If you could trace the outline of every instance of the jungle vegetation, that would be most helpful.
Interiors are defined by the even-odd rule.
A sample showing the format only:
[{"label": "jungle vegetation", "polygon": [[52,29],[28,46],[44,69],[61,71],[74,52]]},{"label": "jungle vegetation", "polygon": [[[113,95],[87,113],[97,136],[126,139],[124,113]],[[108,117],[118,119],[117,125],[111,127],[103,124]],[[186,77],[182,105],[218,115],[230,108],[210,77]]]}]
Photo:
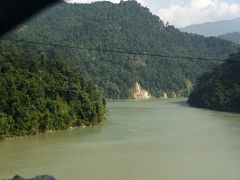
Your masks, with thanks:
[{"label": "jungle vegetation", "polygon": [[90,80],[84,79],[80,73],[58,61],[49,60],[44,54],[37,55],[30,52],[24,52],[20,51],[14,47],[1,43],[0,46],[0,137],[5,137],[31,135],[52,130],[64,130],[71,127],[88,126],[97,124],[104,119],[106,114],[105,99],[99,91]]},{"label": "jungle vegetation", "polygon": [[230,61],[218,66],[211,71],[204,74],[198,78],[197,82],[193,91],[189,97],[188,103],[193,106],[202,108],[206,108],[223,111],[240,112],[240,57],[240,52],[235,54],[230,55],[229,60],[235,61],[239,61],[239,62],[230,62]]}]

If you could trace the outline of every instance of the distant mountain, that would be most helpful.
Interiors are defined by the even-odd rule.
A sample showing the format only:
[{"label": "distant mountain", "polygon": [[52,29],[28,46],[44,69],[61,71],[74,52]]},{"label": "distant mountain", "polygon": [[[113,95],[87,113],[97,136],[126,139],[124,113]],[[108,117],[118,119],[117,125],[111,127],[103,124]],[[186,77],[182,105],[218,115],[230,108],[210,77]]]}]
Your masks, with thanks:
[{"label": "distant mountain", "polygon": [[235,32],[240,32],[240,18],[235,18],[237,19],[230,20],[226,20],[214,22],[209,22],[201,24],[191,25],[187,27],[181,29],[182,31],[190,33],[193,33],[206,36],[218,36],[224,34]]},{"label": "distant mountain", "polygon": [[240,44],[240,32],[232,32],[234,33],[230,33],[224,34],[218,37],[222,39],[231,41],[237,44]]},{"label": "distant mountain", "polygon": [[[216,58],[221,59],[236,51],[237,47],[234,43],[213,37],[207,38],[197,35],[182,32],[172,26],[167,26],[160,20],[158,16],[154,16],[148,9],[143,7],[137,1],[122,1],[118,4],[114,4],[110,2],[97,2],[90,4],[72,4],[62,3],[49,9],[42,13],[31,21],[21,26],[6,38],[20,39],[65,45],[78,47],[80,48],[58,48],[50,46],[43,46],[24,43],[18,43],[18,47],[27,50],[31,50],[48,56],[52,59],[60,59],[81,72],[95,83],[103,92],[107,98],[130,98],[132,86],[137,82],[152,95],[157,97],[161,96],[164,92],[176,92],[177,94],[186,95],[191,85],[200,74],[209,70],[216,65],[216,62],[208,61],[190,60],[186,58],[178,59],[163,57],[144,56],[136,54],[129,54],[137,52],[148,54],[158,54],[176,56],[184,56],[210,58]],[[104,49],[109,51],[97,51],[95,49]],[[122,51],[127,53],[116,53],[116,51]]]}]

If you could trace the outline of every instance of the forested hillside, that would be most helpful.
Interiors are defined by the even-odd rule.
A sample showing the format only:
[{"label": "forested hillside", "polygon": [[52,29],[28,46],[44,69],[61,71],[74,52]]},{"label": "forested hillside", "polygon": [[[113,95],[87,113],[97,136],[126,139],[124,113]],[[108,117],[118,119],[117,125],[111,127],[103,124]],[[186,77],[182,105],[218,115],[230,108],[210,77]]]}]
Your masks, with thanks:
[{"label": "forested hillside", "polygon": [[114,4],[109,2],[98,2],[90,4],[72,4],[62,3],[49,9],[22,26],[3,39],[19,39],[72,46],[76,46],[80,49],[68,48],[63,48],[48,46],[30,44],[22,42],[16,43],[23,49],[30,49],[38,53],[44,53],[52,59],[60,59],[65,62],[84,73],[84,75],[92,79],[95,84],[102,90],[107,98],[127,98],[131,97],[130,90],[133,85],[138,81],[144,89],[149,90],[152,95],[158,97],[164,92],[176,92],[177,94],[186,95],[189,91],[190,86],[200,74],[212,68],[216,62],[192,61],[185,59],[177,59],[146,56],[103,52],[86,50],[86,48],[97,49],[120,50],[125,51],[180,56],[202,57],[213,58],[223,58],[236,50],[236,44],[215,38],[206,38],[196,35],[181,32],[172,26],[166,25],[156,16],[152,15],[149,9],[143,7],[135,1],[122,1],[118,4]]},{"label": "forested hillside", "polygon": [[35,55],[31,53],[24,53],[8,45],[0,44],[0,137],[9,136],[18,136],[35,134],[51,130],[58,130],[85,125],[93,125],[99,123],[105,116],[106,111],[105,106],[105,101],[103,97],[98,91],[91,81],[86,80],[77,72],[57,61],[50,61],[43,55]]},{"label": "forested hillside", "polygon": [[217,67],[212,71],[201,76],[198,80],[193,92],[191,94],[188,101],[191,105],[198,107],[206,108],[224,111],[240,112],[240,105],[239,107],[240,100],[240,51],[238,54],[234,54],[229,57],[229,60],[238,61],[238,62],[228,62],[221,65]]},{"label": "forested hillside", "polygon": [[218,37],[222,39],[231,41],[237,44],[240,44],[240,32],[232,32],[234,33],[230,33],[224,34]]}]

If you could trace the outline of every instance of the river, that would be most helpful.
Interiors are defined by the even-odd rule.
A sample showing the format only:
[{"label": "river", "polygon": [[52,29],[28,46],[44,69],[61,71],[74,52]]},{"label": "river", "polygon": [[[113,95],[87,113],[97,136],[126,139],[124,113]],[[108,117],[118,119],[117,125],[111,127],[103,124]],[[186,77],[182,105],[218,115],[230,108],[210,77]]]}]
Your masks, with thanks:
[{"label": "river", "polygon": [[92,128],[81,128],[58,132],[43,134],[36,136],[7,139],[0,142],[0,179],[12,177],[16,174],[27,177],[31,177],[42,174],[48,174],[57,177],[58,179],[75,180],[79,179],[84,180],[200,180],[240,180],[240,115],[238,114],[210,111],[202,109],[191,108],[185,103],[185,99],[162,100],[156,99],[148,101],[134,100],[108,101],[108,105],[109,115],[107,120],[100,125]]}]

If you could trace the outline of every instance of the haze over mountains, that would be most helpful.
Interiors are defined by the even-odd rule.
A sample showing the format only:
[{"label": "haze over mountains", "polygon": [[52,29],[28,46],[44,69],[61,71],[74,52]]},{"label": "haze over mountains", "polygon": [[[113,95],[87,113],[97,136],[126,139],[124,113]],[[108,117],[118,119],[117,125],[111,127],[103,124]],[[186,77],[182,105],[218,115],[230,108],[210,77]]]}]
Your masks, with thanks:
[{"label": "haze over mountains", "polygon": [[224,34],[236,32],[240,32],[240,18],[235,18],[237,19],[230,20],[226,20],[214,22],[208,22],[201,24],[199,24],[191,25],[181,29],[181,30],[185,32],[197,34],[207,36],[205,37],[212,36],[219,36]]},{"label": "haze over mountains", "polygon": [[43,46],[30,44],[22,42],[17,44],[21,49],[34,51],[47,56],[51,59],[60,59],[65,63],[77,69],[94,82],[103,92],[107,98],[131,98],[130,88],[138,81],[144,89],[149,90],[152,95],[158,97],[164,92],[176,92],[177,94],[186,95],[191,85],[201,73],[205,72],[212,68],[216,63],[212,61],[196,61],[185,58],[177,59],[162,57],[155,57],[136,55],[103,52],[88,50],[89,49],[97,49],[118,50],[132,52],[169,55],[174,56],[184,56],[222,59],[226,57],[231,53],[235,52],[237,48],[235,44],[215,37],[207,38],[197,35],[182,32],[172,26],[165,25],[158,17],[153,15],[148,9],[143,7],[135,1],[123,1],[118,4],[114,4],[109,2],[98,2],[90,4],[72,4],[62,3],[49,9],[41,14],[30,22],[26,23],[13,32],[6,38],[11,39],[18,39],[43,42],[48,43],[62,44],[79,47],[79,49],[67,48],[58,48],[50,46]]},{"label": "haze over mountains", "polygon": [[234,33],[230,33],[224,34],[218,37],[225,40],[231,41],[237,44],[240,44],[240,32],[232,32]]}]

